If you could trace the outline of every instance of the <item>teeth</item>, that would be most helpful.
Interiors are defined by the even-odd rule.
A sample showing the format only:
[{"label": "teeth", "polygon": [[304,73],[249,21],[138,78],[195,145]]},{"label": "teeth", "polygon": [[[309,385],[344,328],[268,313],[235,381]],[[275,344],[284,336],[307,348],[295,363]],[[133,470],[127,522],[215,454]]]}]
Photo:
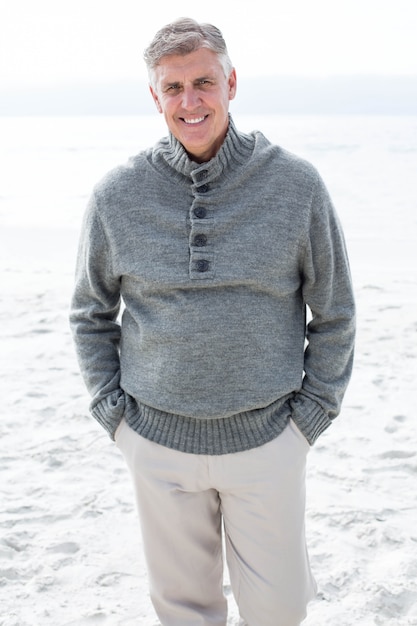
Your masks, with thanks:
[{"label": "teeth", "polygon": [[184,118],[184,121],[188,124],[196,124],[201,122],[204,120],[204,116],[199,118],[188,119]]}]

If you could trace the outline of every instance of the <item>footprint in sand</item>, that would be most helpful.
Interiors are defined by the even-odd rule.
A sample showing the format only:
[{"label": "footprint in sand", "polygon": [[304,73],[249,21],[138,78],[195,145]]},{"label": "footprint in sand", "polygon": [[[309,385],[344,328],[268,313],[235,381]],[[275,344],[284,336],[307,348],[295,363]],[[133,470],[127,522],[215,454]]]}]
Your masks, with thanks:
[{"label": "footprint in sand", "polygon": [[414,451],[396,450],[390,450],[378,455],[380,459],[407,459],[416,456],[416,452]]},{"label": "footprint in sand", "polygon": [[389,424],[385,427],[385,431],[390,434],[392,434],[398,431],[402,424],[406,422],[408,418],[404,415],[398,414],[400,415],[394,415],[392,419],[394,423]]},{"label": "footprint in sand", "polygon": [[112,587],[118,583],[120,579],[129,575],[121,572],[109,572],[101,575],[97,577],[96,582],[99,585],[105,587]]},{"label": "footprint in sand", "polygon": [[55,553],[64,554],[69,555],[74,554],[80,550],[80,546],[74,542],[65,542],[48,548],[48,552]]}]

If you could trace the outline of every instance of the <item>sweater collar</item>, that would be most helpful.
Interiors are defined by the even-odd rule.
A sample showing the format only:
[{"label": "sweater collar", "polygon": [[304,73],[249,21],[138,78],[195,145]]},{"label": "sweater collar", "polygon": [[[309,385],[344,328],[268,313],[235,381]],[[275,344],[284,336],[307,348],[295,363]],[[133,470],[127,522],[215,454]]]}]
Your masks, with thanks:
[{"label": "sweater collar", "polygon": [[246,162],[253,153],[255,142],[254,136],[241,133],[237,130],[232,118],[229,114],[229,126],[224,142],[216,155],[209,162],[199,163],[192,161],[182,145],[171,133],[163,139],[154,147],[153,154],[154,161],[169,167],[181,178],[186,177],[196,183],[200,180],[203,172],[205,182],[210,182],[226,174],[229,170],[233,171],[238,166]]}]

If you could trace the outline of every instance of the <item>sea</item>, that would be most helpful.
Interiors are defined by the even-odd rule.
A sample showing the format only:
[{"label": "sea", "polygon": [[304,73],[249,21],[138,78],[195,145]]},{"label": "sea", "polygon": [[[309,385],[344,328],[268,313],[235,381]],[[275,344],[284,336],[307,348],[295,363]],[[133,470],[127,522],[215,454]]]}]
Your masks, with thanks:
[{"label": "sea", "polygon": [[[313,163],[325,181],[343,225],[348,244],[361,255],[369,254],[369,262],[387,267],[391,248],[404,255],[403,268],[417,260],[417,116],[341,116],[233,115],[236,125],[243,131],[260,130],[273,142]],[[156,114],[143,116],[0,117],[0,227],[3,241],[20,230],[27,232],[68,231],[76,233],[79,229],[87,200],[95,183],[110,169],[166,135],[166,127],[162,116]]]}]

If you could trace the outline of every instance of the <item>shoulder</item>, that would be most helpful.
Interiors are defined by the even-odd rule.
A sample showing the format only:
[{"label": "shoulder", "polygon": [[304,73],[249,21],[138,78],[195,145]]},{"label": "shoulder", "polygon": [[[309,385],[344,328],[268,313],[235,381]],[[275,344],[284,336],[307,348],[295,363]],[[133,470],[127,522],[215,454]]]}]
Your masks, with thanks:
[{"label": "shoulder", "polygon": [[260,131],[255,130],[251,134],[255,141],[254,158],[265,158],[271,161],[271,165],[283,167],[301,175],[310,177],[317,180],[318,174],[316,167],[306,159],[286,149],[280,145],[272,142]]},{"label": "shoulder", "polygon": [[255,148],[253,152],[253,160],[259,167],[259,172],[264,176],[277,183],[281,188],[289,190],[295,190],[313,193],[316,188],[322,186],[322,180],[316,167],[306,159],[292,152],[277,144],[273,143],[268,139],[259,131],[254,131],[252,134],[255,140]]},{"label": "shoulder", "polygon": [[147,166],[147,151],[143,151],[129,158],[125,163],[117,165],[106,173],[94,186],[94,194],[97,200],[109,198],[115,194],[134,193],[134,190]]}]

